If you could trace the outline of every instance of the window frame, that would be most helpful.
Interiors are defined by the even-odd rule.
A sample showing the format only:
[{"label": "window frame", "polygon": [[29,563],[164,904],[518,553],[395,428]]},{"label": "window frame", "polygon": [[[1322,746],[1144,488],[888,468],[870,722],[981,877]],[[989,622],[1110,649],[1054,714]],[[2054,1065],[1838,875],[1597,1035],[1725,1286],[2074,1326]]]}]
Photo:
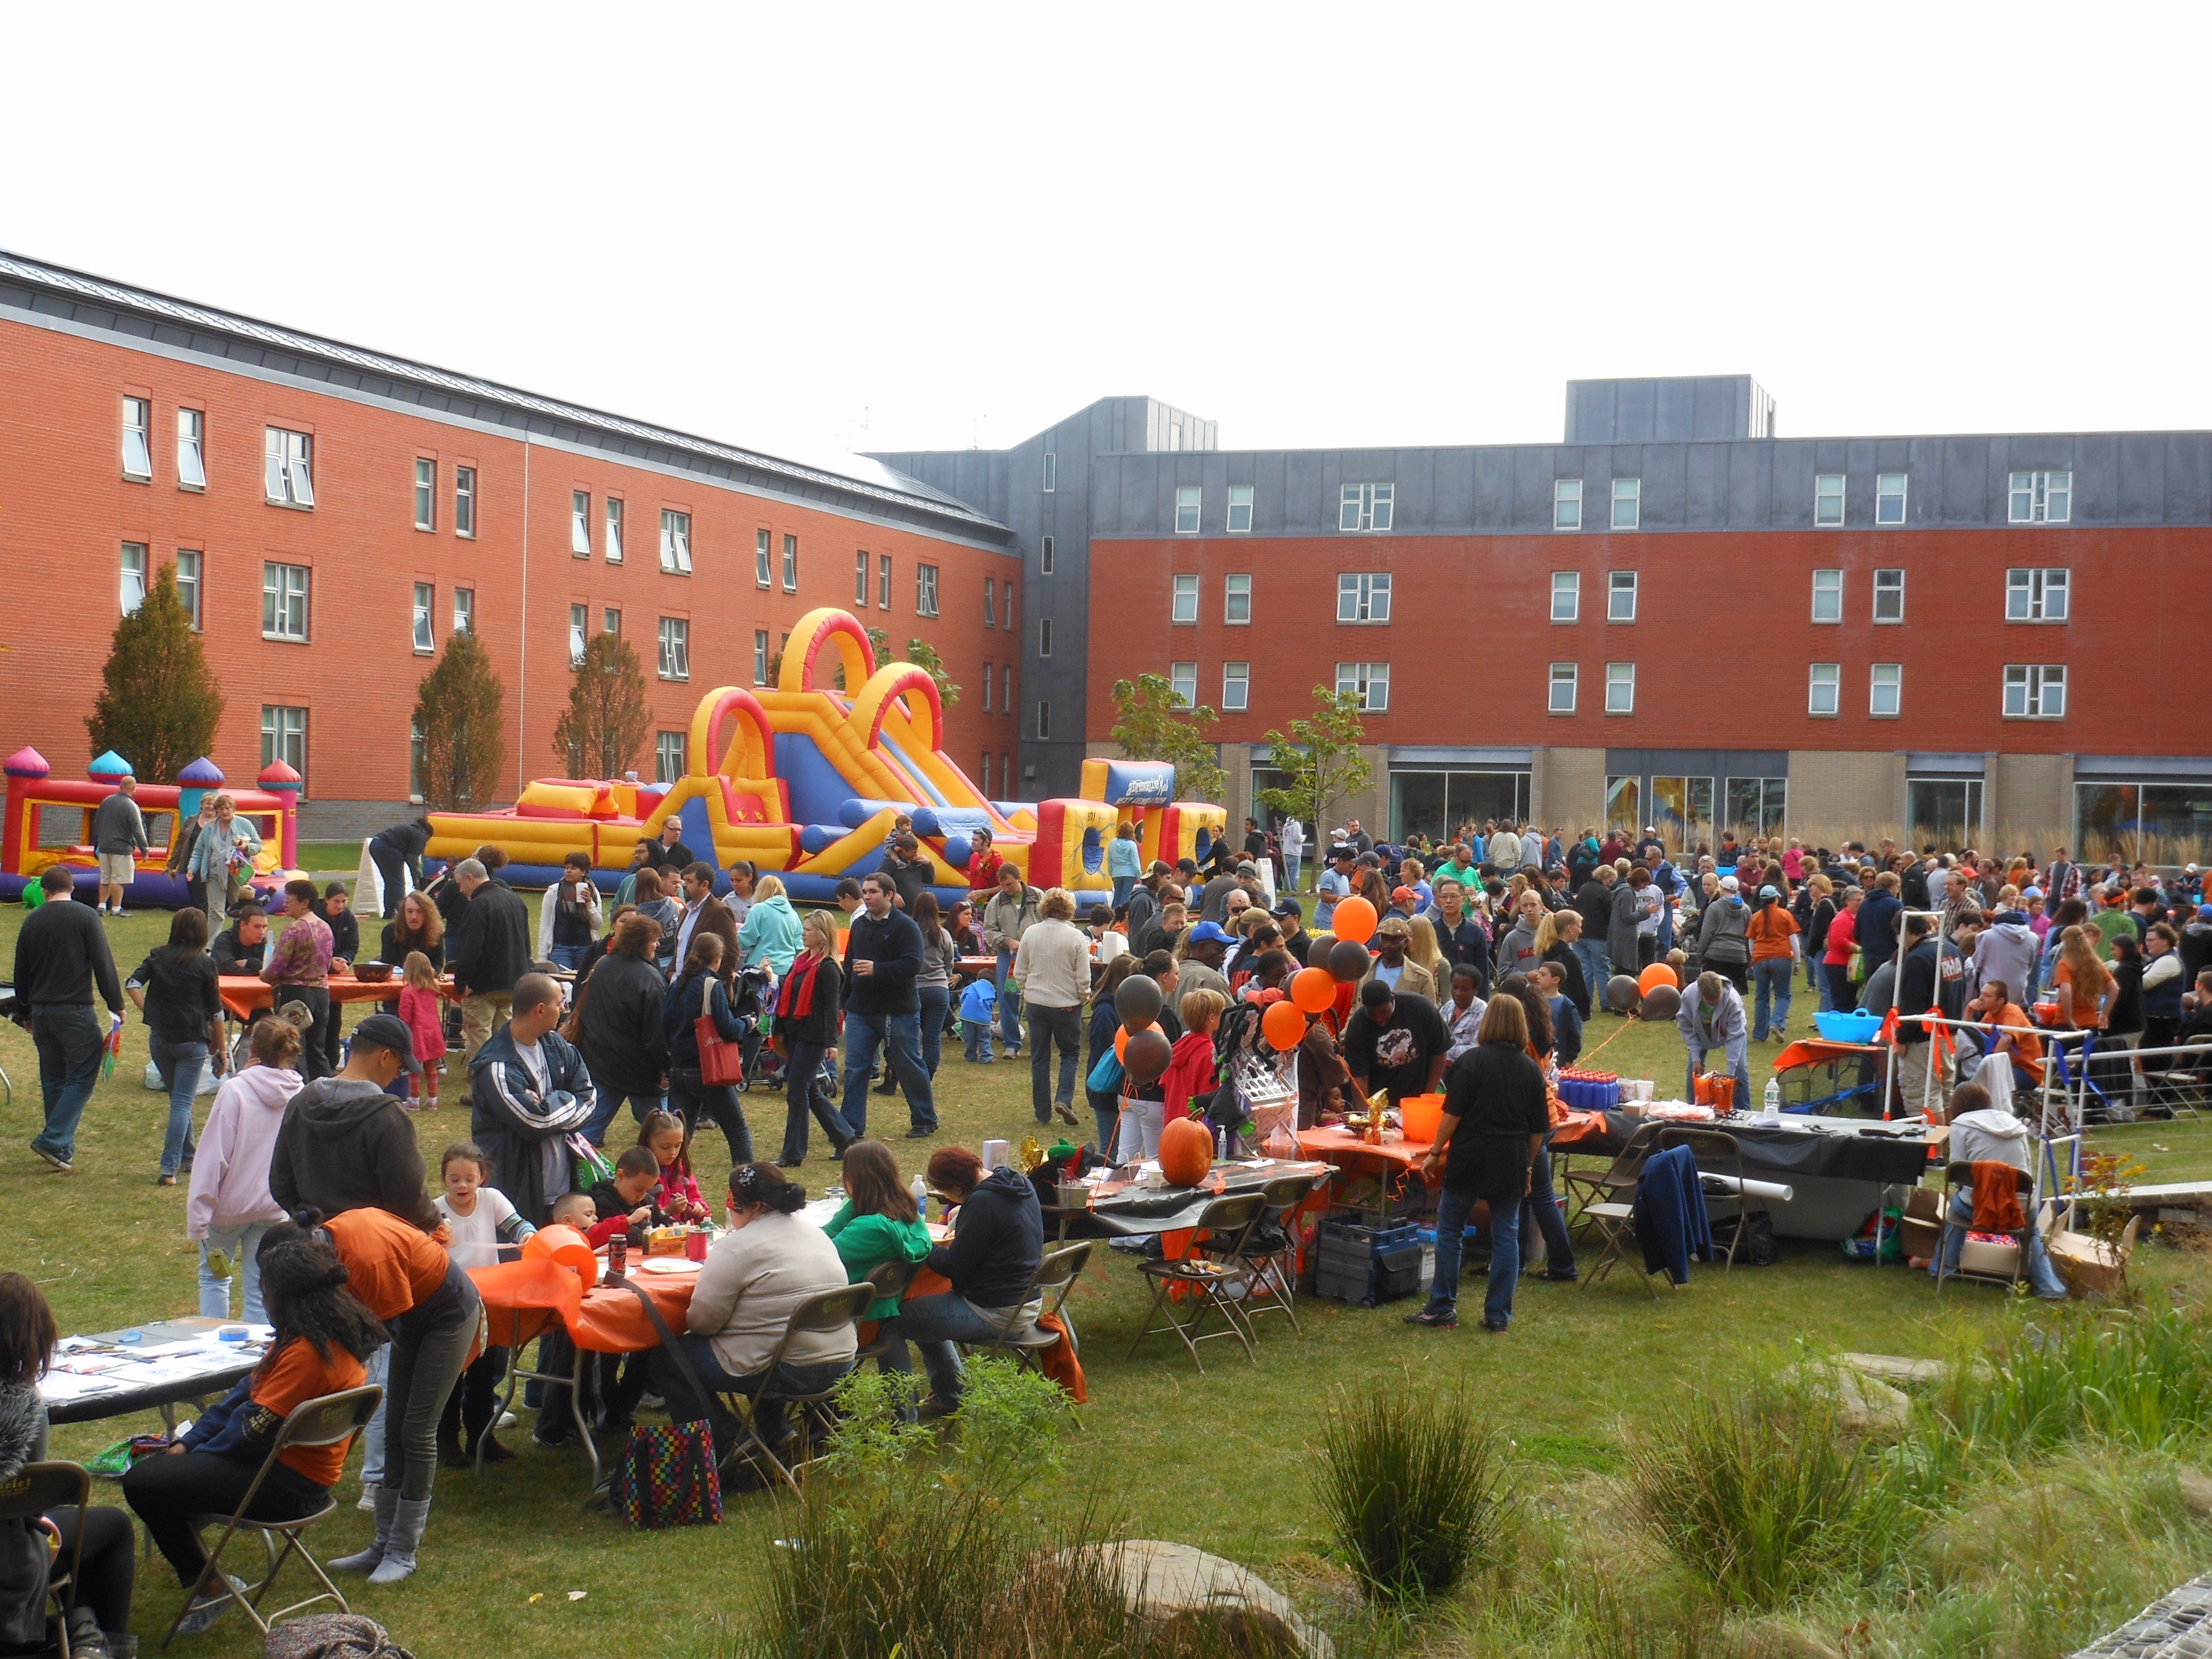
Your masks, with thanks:
[{"label": "window frame", "polygon": [[[1223,623],[1224,626],[1249,626],[1252,621],[1253,609],[1253,576],[1248,573],[1231,573],[1224,575]],[[1243,613],[1241,617],[1237,614],[1237,601],[1242,598]]]},{"label": "window frame", "polygon": [[[175,581],[179,598],[189,615],[193,630],[202,631],[202,590],[205,570],[204,549],[178,548],[175,551]],[[190,559],[191,574],[187,574],[185,562]]]},{"label": "window frame", "polygon": [[[1610,570],[1607,574],[1607,621],[1609,625],[1632,624],[1636,622],[1638,594],[1638,573],[1634,570]],[[1626,616],[1619,614],[1618,600],[1624,592],[1627,597],[1627,612]],[[1622,577],[1626,577],[1626,587],[1622,584]]]},{"label": "window frame", "polygon": [[1038,654],[1042,658],[1049,658],[1053,653],[1053,619],[1048,616],[1038,617]]},{"label": "window frame", "polygon": [[[1902,663],[1874,663],[1869,665],[1869,718],[1873,719],[1894,719],[1901,717],[1902,688]],[[1893,707],[1886,710],[1880,707],[1881,694],[1886,686],[1892,694]]]},{"label": "window frame", "polygon": [[785,532],[782,538],[781,582],[783,592],[794,594],[799,591],[799,538],[796,533]]},{"label": "window frame", "polygon": [[[307,644],[311,641],[312,617],[312,567],[281,560],[264,559],[264,611],[262,637],[270,641]],[[292,631],[289,625],[295,601],[300,620],[297,631]],[[292,586],[292,577],[296,574],[301,578],[295,592]]]},{"label": "window frame", "polygon": [[1050,741],[1050,727],[1051,705],[1049,700],[1040,700],[1036,705],[1036,736],[1038,741]]},{"label": "window frame", "polygon": [[[2065,719],[2069,678],[2066,664],[2006,664],[2003,669],[2004,694],[2002,719],[2027,720],[2060,720]],[[2015,713],[2011,706],[2015,683],[2021,688],[2021,710]],[[2056,684],[2057,709],[2049,709],[2050,692]]]},{"label": "window frame", "polygon": [[150,436],[153,400],[126,394],[121,398],[120,416],[121,475],[126,481],[151,483],[153,477]]},{"label": "window frame", "polygon": [[1203,486],[1176,485],[1175,489],[1174,534],[1195,536],[1200,533],[1202,515]]},{"label": "window frame", "polygon": [[569,606],[569,665],[571,672],[580,669],[583,664],[590,640],[590,606],[586,604],[572,602]]},{"label": "window frame", "polygon": [[986,575],[983,580],[983,625],[988,629],[996,629],[995,579]]},{"label": "window frame", "polygon": [[[1335,665],[1334,688],[1340,695],[1350,690],[1359,696],[1359,712],[1363,714],[1388,714],[1391,665],[1386,661],[1339,661]],[[1380,687],[1380,702],[1376,702],[1376,687]]]},{"label": "window frame", "polygon": [[756,587],[762,590],[770,590],[774,584],[772,534],[767,527],[757,527],[755,574]]},{"label": "window frame", "polygon": [[693,574],[691,550],[691,514],[687,511],[665,507],[661,511],[660,568],[661,573],[688,576]]},{"label": "window frame", "polygon": [[592,517],[591,510],[592,493],[588,490],[571,489],[571,556],[589,560],[592,551]]},{"label": "window frame", "polygon": [[[151,583],[150,544],[125,540],[118,544],[118,601],[121,616],[133,616],[144,605]],[[132,558],[134,550],[137,556],[135,566]],[[136,593],[133,598],[134,575]]]},{"label": "window frame", "polygon": [[471,586],[455,586],[453,590],[452,632],[474,634],[474,601],[476,590]]},{"label": "window frame", "polygon": [[205,451],[206,418],[204,410],[181,404],[176,410],[178,489],[204,493],[206,488]]},{"label": "window frame", "polygon": [[1339,572],[1336,621],[1340,626],[1388,626],[1391,619],[1392,573],[1386,571]]},{"label": "window frame", "polygon": [[[267,503],[295,510],[313,511],[315,507],[313,483],[313,434],[271,425],[264,427],[264,495]],[[272,482],[278,487],[273,492],[269,488]],[[273,461],[276,469],[272,478],[270,465]]]},{"label": "window frame", "polygon": [[434,655],[437,648],[434,633],[435,582],[417,581],[413,584],[410,639],[412,653],[420,656]]},{"label": "window frame", "polygon": [[[1810,620],[1815,626],[1839,625],[1844,622],[1844,573],[1842,568],[1815,568],[1812,572],[1812,584]],[[1825,595],[1831,599],[1832,614],[1822,615],[1822,601]],[[1823,578],[1833,578],[1832,581],[1824,586]]]},{"label": "window frame", "polygon": [[1196,708],[1196,696],[1198,664],[1194,661],[1170,661],[1169,679],[1171,691],[1171,707],[1179,709],[1188,709]]},{"label": "window frame", "polygon": [[[1841,664],[1835,662],[1813,662],[1808,665],[1807,712],[1809,717],[1832,719],[1839,717],[1841,704]],[[1827,694],[1827,708],[1819,707],[1824,689]]]},{"label": "window frame", "polygon": [[[1224,518],[1224,533],[1234,534],[1251,533],[1255,512],[1255,486],[1249,484],[1229,484]],[[1241,510],[1243,521],[1238,522]]]},{"label": "window frame", "polygon": [[982,664],[981,687],[981,712],[989,713],[994,712],[993,699],[994,691],[993,682],[994,665],[991,659],[986,658]]},{"label": "window frame", "polygon": [[475,466],[455,465],[453,496],[454,534],[459,538],[476,539],[477,532],[477,470]]},{"label": "window frame", "polygon": [[1395,480],[1340,485],[1340,533],[1391,533],[1395,521]]},{"label": "window frame", "polygon": [[1054,556],[1054,538],[1049,534],[1041,537],[1040,560],[1041,574],[1046,575],[1055,574]]},{"label": "window frame", "polygon": [[681,729],[659,729],[655,732],[655,781],[657,785],[670,785],[689,774],[688,732]]},{"label": "window frame", "polygon": [[769,655],[769,632],[765,629],[755,629],[753,642],[754,666],[754,684],[757,688],[769,685],[768,667]]},{"label": "window frame", "polygon": [[[1905,621],[1905,599],[1906,571],[1901,568],[1878,568],[1873,571],[1873,592],[1871,621],[1876,626],[1900,625]],[[1894,594],[1896,615],[1886,617],[1882,613],[1882,604],[1885,594]],[[1894,582],[1886,582],[1884,578],[1893,577]]]},{"label": "window frame", "polygon": [[[1547,715],[1572,715],[1577,711],[1579,685],[1579,663],[1571,662],[1552,662],[1548,666],[1547,707]],[[1559,707],[1559,690],[1563,684],[1566,689],[1565,707]]]},{"label": "window frame", "polygon": [[1048,448],[1042,452],[1042,494],[1052,494],[1056,492],[1056,451]]},{"label": "window frame", "polygon": [[[1632,532],[1640,529],[1640,475],[1628,477],[1614,477],[1609,480],[1609,503],[1608,530],[1617,532]],[[1623,522],[1622,507],[1625,502],[1628,508],[1626,521]]]},{"label": "window frame", "polygon": [[[1578,625],[1581,572],[1554,570],[1550,574],[1550,622],[1556,625]],[[1567,598],[1569,615],[1559,614],[1562,594]]]},{"label": "window frame", "polygon": [[1249,706],[1250,664],[1249,660],[1224,661],[1223,671],[1222,712],[1248,712]]},{"label": "window frame", "polygon": [[1558,532],[1578,532],[1583,528],[1584,480],[1577,477],[1571,478],[1554,477],[1552,528]]},{"label": "window frame", "polygon": [[434,507],[436,493],[436,460],[418,455],[414,461],[413,501],[414,528],[419,532],[435,533]]},{"label": "window frame", "polygon": [[603,558],[606,563],[617,564],[623,562],[623,544],[625,518],[624,498],[610,495],[605,498]]},{"label": "window frame", "polygon": [[[1201,597],[1201,578],[1195,573],[1176,573],[1171,575],[1170,626],[1194,626],[1198,623]],[[1188,601],[1188,614],[1184,615],[1186,598]]]},{"label": "window frame", "polygon": [[[2008,522],[2011,524],[2070,524],[2072,468],[2009,470]],[[2054,497],[2058,504],[2057,512],[2051,510]]]},{"label": "window frame", "polygon": [[[2005,622],[2034,625],[2063,625],[2070,622],[2070,566],[2062,567],[2008,567],[2006,574]],[[2012,609],[2014,592],[2024,594],[2024,613],[2015,617]],[[2053,587],[2059,594],[2060,615],[2049,614]]]},{"label": "window frame", "polygon": [[866,550],[856,549],[854,572],[855,579],[854,609],[866,609],[869,603],[870,585],[872,578],[872,564],[871,556]]},{"label": "window frame", "polygon": [[889,612],[892,608],[893,572],[893,556],[884,553],[878,555],[878,608]]},{"label": "window frame", "polygon": [[[1817,528],[1844,528],[1846,511],[1847,473],[1840,472],[1815,474],[1813,518],[1814,526]],[[1832,500],[1833,503],[1833,517],[1823,517],[1824,504]]]},{"label": "window frame", "polygon": [[687,683],[690,678],[689,657],[689,618],[662,616],[658,618],[656,668],[658,679],[672,683]]},{"label": "window frame", "polygon": [[917,562],[915,568],[917,584],[916,616],[933,618],[939,617],[940,599],[939,566]]},{"label": "window frame", "polygon": [[1001,712],[1009,714],[1017,714],[1017,704],[1013,696],[1015,665],[1010,661],[1001,665]]},{"label": "window frame", "polygon": [[[307,776],[307,738],[310,709],[305,705],[261,705],[262,765],[265,767],[282,759],[301,775],[303,795]],[[296,743],[296,762],[287,752]]]},{"label": "window frame", "polygon": [[[1605,713],[1607,716],[1631,717],[1635,714],[1636,662],[1608,661],[1606,665]],[[1626,707],[1615,707],[1614,689],[1625,685],[1626,689]],[[1626,670],[1625,675],[1615,672]]]},{"label": "window frame", "polygon": [[[1876,472],[1875,524],[1878,527],[1902,526],[1908,522],[1909,503],[1909,471]],[[1888,515],[1888,503],[1895,502],[1894,517]],[[1892,480],[1897,481],[1897,488],[1893,491],[1885,487]]]}]

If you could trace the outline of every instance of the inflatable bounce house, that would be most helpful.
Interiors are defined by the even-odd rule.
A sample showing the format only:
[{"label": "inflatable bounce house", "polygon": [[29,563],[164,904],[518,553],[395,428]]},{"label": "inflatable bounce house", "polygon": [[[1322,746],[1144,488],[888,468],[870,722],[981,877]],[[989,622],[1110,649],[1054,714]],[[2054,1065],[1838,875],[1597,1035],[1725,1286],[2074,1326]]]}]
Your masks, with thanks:
[{"label": "inflatable bounce house", "polygon": [[[33,748],[25,747],[0,763],[6,778],[4,833],[0,833],[0,900],[15,900],[52,865],[72,866],[76,890],[88,902],[97,894],[98,878],[91,834],[94,812],[133,769],[125,758],[111,751],[92,762],[86,781],[55,780],[48,762]],[[136,880],[124,890],[127,906],[179,908],[189,902],[186,883],[164,872],[170,841],[180,819],[198,814],[203,796],[223,791],[224,774],[204,757],[185,768],[173,785],[139,781],[135,797],[147,827],[150,849],[137,858]],[[294,869],[297,852],[296,805],[302,781],[294,769],[279,760],[261,772],[258,788],[229,790],[239,813],[253,823],[264,844],[255,863],[255,885],[266,892],[279,884],[283,872]]]},{"label": "inflatable bounce house", "polygon": [[717,688],[702,696],[690,724],[687,775],[665,784],[548,778],[527,784],[514,809],[480,814],[431,813],[430,857],[453,860],[493,844],[510,856],[504,877],[516,885],[550,885],[569,853],[588,854],[600,886],[617,886],[640,838],[655,836],[672,815],[693,854],[723,871],[740,859],[779,873],[794,900],[828,902],[840,880],[878,870],[896,815],[909,815],[944,903],[966,896],[972,832],[988,829],[996,850],[1037,886],[1109,892],[1104,847],[1123,821],[1137,823],[1146,859],[1205,858],[1226,826],[1222,807],[1175,801],[1171,764],[1086,760],[1080,797],[1030,804],[987,800],[943,749],[943,708],[932,676],[912,663],[878,664],[862,624],[842,610],[811,611],[791,635],[774,689]]}]

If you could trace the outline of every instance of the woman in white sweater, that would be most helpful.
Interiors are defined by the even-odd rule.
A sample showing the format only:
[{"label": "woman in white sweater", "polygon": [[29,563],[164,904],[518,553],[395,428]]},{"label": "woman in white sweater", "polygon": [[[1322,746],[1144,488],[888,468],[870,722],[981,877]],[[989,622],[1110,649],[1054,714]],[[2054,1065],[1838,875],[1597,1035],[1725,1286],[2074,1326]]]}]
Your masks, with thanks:
[{"label": "woman in white sweater", "polygon": [[[1038,1124],[1050,1124],[1055,1109],[1064,1123],[1076,1122],[1073,1103],[1081,1031],[1080,1009],[1090,991],[1091,940],[1073,923],[1076,902],[1068,890],[1054,887],[1038,902],[1038,919],[1021,934],[1011,973],[1029,1017],[1031,1045],[1033,1109]],[[1051,1075],[1051,1049],[1057,1043],[1061,1059],[1055,1093]]]}]

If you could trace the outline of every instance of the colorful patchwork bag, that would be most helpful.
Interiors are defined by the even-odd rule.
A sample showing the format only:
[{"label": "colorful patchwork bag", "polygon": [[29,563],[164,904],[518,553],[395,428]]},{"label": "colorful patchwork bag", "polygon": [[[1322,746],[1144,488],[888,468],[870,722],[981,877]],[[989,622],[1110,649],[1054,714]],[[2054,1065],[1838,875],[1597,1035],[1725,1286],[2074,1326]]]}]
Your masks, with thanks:
[{"label": "colorful patchwork bag", "polygon": [[[681,1525],[719,1524],[724,1516],[716,1455],[710,1424],[702,1419],[692,1423],[635,1426],[608,1479],[608,1507],[633,1527],[647,1528]],[[637,1295],[664,1347],[700,1400],[708,1398],[702,1383],[657,1306],[639,1283],[627,1279],[617,1281]]]}]

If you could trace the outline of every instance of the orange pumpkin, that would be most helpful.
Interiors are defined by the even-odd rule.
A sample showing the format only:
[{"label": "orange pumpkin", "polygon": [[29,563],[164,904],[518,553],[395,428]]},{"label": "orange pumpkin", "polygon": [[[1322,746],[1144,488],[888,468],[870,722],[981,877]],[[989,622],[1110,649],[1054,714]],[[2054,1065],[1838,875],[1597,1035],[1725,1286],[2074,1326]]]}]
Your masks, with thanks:
[{"label": "orange pumpkin", "polygon": [[1211,1170],[1215,1144],[1204,1120],[1187,1117],[1169,1121],[1163,1128],[1158,1145],[1158,1161],[1165,1181],[1171,1186],[1194,1187],[1204,1181]]}]

